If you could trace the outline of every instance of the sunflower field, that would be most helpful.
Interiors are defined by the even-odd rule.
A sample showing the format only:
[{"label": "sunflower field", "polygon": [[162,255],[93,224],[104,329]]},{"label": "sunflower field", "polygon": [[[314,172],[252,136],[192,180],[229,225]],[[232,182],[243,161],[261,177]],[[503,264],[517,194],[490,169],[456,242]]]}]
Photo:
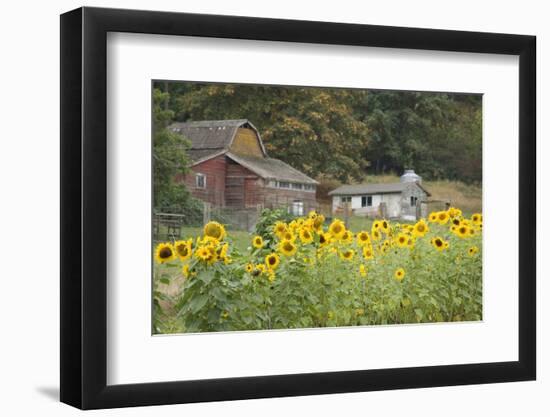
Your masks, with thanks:
[{"label": "sunflower field", "polygon": [[[414,224],[404,224],[376,219],[368,230],[349,231],[341,220],[335,218],[328,225],[323,215],[315,212],[287,222],[278,221],[251,237],[249,250],[242,252],[236,249],[224,226],[216,222],[206,224],[201,235],[173,242],[162,242],[154,248],[155,265],[154,272],[154,333],[167,333],[303,328],[458,321],[476,321],[482,319],[482,216],[479,212],[466,219],[459,208],[452,207],[445,211],[435,212]],[[180,283],[169,301],[161,288],[170,284],[176,276]]]}]

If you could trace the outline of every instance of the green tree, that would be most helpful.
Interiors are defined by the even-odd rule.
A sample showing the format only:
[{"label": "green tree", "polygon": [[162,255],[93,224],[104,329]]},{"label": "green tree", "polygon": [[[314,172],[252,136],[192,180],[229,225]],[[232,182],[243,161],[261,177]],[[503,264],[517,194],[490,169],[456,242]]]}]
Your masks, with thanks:
[{"label": "green tree", "polygon": [[176,183],[176,177],[185,175],[189,170],[189,160],[186,150],[190,148],[190,143],[180,135],[171,131],[167,127],[173,119],[175,113],[166,107],[166,103],[169,99],[169,93],[155,88],[153,92],[153,175],[154,197],[154,207],[156,211],[171,210],[183,212],[197,206],[182,183]]}]

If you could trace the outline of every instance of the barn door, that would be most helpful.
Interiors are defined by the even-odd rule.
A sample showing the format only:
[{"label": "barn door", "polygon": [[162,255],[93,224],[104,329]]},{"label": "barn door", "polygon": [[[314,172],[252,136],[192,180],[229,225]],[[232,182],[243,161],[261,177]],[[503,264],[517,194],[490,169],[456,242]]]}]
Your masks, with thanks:
[{"label": "barn door", "polygon": [[226,177],[226,190],[225,194],[226,198],[226,206],[232,207],[236,207],[240,208],[244,207],[244,194],[245,190],[243,177]]}]

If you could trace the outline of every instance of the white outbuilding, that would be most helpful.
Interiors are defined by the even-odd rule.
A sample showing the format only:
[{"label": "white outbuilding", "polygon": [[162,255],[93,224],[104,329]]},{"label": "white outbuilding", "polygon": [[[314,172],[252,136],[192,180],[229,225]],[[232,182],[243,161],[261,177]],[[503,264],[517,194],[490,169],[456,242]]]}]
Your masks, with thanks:
[{"label": "white outbuilding", "polygon": [[328,193],[332,198],[332,214],[338,214],[348,209],[355,215],[373,217],[384,217],[390,219],[415,220],[421,217],[426,217],[427,205],[423,204],[431,194],[421,184],[421,177],[415,174],[413,170],[406,170],[398,183],[370,183],[354,185],[343,185]]}]

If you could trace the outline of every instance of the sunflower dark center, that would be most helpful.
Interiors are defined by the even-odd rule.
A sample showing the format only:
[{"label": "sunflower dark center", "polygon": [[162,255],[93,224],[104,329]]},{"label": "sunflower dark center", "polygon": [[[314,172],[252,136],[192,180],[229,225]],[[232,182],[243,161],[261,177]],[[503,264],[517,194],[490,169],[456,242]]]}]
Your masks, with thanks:
[{"label": "sunflower dark center", "polygon": [[172,251],[170,248],[166,247],[165,247],[161,249],[159,253],[160,258],[164,259],[169,257],[172,256]]},{"label": "sunflower dark center", "polygon": [[180,256],[186,256],[188,253],[188,249],[186,245],[179,245],[176,249]]},{"label": "sunflower dark center", "polygon": [[221,228],[217,225],[209,225],[206,230],[206,235],[216,238],[219,238],[221,234]]}]

